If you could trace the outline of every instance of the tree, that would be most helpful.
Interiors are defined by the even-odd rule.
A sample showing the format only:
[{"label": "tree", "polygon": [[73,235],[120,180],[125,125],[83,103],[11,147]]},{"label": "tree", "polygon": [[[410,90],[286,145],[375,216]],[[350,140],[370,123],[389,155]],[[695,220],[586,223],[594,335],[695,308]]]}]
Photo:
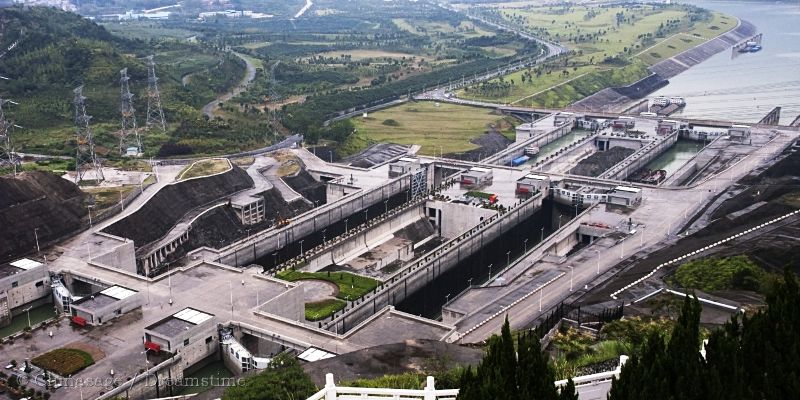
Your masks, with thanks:
[{"label": "tree", "polygon": [[228,387],[222,396],[222,400],[293,400],[304,399],[314,394],[317,390],[314,384],[293,357],[280,355],[273,359],[265,370],[257,375],[246,378],[241,385]]}]

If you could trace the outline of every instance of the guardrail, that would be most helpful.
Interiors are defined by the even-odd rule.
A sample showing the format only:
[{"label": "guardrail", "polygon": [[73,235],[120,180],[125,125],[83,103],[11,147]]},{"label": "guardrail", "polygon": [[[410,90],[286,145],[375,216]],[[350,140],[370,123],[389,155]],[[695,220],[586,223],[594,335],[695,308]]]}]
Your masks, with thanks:
[{"label": "guardrail", "polygon": [[428,375],[425,388],[421,390],[405,389],[377,388],[337,387],[334,382],[333,374],[329,373],[326,376],[326,383],[324,388],[306,400],[326,400],[349,399],[372,400],[400,399],[407,400],[417,399],[424,400],[454,400],[458,394],[459,389],[449,389],[439,390],[435,389],[433,377]]},{"label": "guardrail", "polygon": [[610,295],[610,297],[616,300],[618,295],[632,287],[650,278],[663,267],[678,263],[682,261],[687,260],[691,257],[730,241],[780,221],[794,215],[800,213],[800,210],[797,210],[763,223],[739,233],[733,235],[725,239],[719,241],[666,262],[659,265],[646,275],[623,287]]}]

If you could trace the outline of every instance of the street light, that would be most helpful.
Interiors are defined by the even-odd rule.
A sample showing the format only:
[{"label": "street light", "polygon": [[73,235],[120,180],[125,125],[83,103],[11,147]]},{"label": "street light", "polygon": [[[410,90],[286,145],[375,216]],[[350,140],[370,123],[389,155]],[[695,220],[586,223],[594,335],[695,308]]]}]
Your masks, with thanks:
[{"label": "street light", "polygon": [[543,290],[543,285],[540,285],[539,288],[539,294],[540,292],[539,301],[539,312],[543,311],[542,310],[542,300],[543,294],[542,296]]},{"label": "street light", "polygon": [[345,224],[345,234],[348,230],[348,219],[346,219],[344,220]]},{"label": "street light", "polygon": [[304,239],[299,241],[300,247],[300,253],[302,256],[303,252],[303,245]]},{"label": "street light", "polygon": [[597,265],[597,275],[601,274],[600,273],[600,261],[599,250],[596,251],[597,259],[596,257]]},{"label": "street light", "polygon": [[31,328],[31,323],[29,311],[30,311],[32,307],[29,307],[26,309],[25,310],[27,314],[28,327]]},{"label": "street light", "polygon": [[368,209],[366,209],[364,210],[365,216],[365,224],[368,220]]},{"label": "street light", "polygon": [[489,280],[491,280],[491,271],[493,264],[489,264],[488,268],[489,272]]},{"label": "street light", "polygon": [[40,249],[38,237],[38,228],[37,226],[34,230],[35,238],[36,243],[37,253],[40,252]]},{"label": "street light", "polygon": [[510,255],[511,251],[509,251],[506,253],[507,257],[507,269],[510,265]]},{"label": "street light", "polygon": [[388,199],[386,200],[384,200],[385,208],[385,214],[388,214]]},{"label": "street light", "polygon": [[527,246],[528,238],[524,239],[524,254],[527,254]]},{"label": "street light", "polygon": [[323,241],[323,246],[326,242],[326,229],[323,229],[322,231]]},{"label": "street light", "polygon": [[544,225],[541,229],[541,235],[540,242],[543,242],[544,234]]}]

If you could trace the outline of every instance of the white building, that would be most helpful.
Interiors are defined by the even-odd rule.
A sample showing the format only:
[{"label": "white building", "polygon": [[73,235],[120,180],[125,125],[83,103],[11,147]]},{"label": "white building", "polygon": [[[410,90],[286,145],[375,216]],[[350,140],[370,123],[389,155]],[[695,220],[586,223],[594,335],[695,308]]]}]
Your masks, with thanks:
[{"label": "white building", "polygon": [[10,324],[12,316],[21,312],[21,307],[44,297],[50,293],[50,282],[49,273],[45,264],[25,258],[6,264],[0,264],[0,327]]}]

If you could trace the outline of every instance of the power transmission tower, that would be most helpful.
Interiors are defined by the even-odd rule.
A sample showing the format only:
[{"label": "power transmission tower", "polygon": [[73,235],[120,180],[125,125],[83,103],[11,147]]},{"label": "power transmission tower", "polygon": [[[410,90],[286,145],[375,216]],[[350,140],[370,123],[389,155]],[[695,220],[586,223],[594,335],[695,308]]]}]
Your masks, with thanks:
[{"label": "power transmission tower", "polygon": [[148,78],[148,90],[147,88],[148,102],[146,126],[148,132],[153,125],[161,128],[162,132],[166,132],[166,124],[163,112],[157,81],[158,80],[155,73],[155,64],[153,59],[153,55],[147,56]]},{"label": "power transmission tower", "polygon": [[143,152],[143,149],[139,132],[137,129],[135,110],[133,106],[133,95],[129,89],[129,78],[127,74],[127,68],[120,70],[121,103],[120,110],[122,115],[120,137],[120,153],[125,156],[130,148],[135,148],[137,156]]},{"label": "power transmission tower", "polygon": [[8,121],[5,116],[3,106],[11,101],[4,99],[0,99],[0,165],[7,163],[12,167],[14,176],[16,176],[17,170],[17,158],[14,152],[11,140],[11,131],[13,127],[13,122]]},{"label": "power transmission tower", "polygon": [[280,61],[276,61],[270,68],[270,81],[268,85],[268,103],[266,111],[267,113],[267,121],[269,130],[273,135],[273,139],[277,139],[278,121],[277,112],[277,107],[271,107],[268,105],[276,103],[280,100],[280,96],[277,91],[277,80],[275,71],[280,63]]},{"label": "power transmission tower", "polygon": [[101,181],[104,179],[101,167],[95,153],[95,147],[91,130],[89,124],[91,116],[86,114],[85,97],[82,95],[83,85],[74,89],[74,98],[76,133],[77,148],[76,155],[76,175],[75,182],[78,183],[83,179],[86,170],[91,169],[95,170],[95,181]]}]

